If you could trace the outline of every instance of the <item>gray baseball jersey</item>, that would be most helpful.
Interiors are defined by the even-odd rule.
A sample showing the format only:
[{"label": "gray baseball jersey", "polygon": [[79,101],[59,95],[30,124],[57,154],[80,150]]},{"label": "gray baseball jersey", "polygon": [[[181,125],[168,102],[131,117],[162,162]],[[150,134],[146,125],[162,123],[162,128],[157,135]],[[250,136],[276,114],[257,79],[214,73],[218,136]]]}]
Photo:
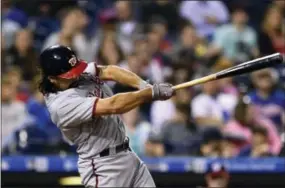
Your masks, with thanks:
[{"label": "gray baseball jersey", "polygon": [[112,154],[105,157],[99,157],[98,154],[103,150],[107,148],[113,148],[118,145],[122,144],[126,137],[125,132],[124,124],[118,115],[110,115],[94,117],[94,112],[96,115],[96,105],[99,98],[105,98],[113,95],[111,89],[98,78],[96,64],[94,63],[89,63],[85,71],[77,82],[77,85],[69,89],[55,93],[50,93],[45,96],[45,100],[53,122],[59,127],[65,140],[70,144],[77,146],[77,153],[79,154],[78,167],[82,179],[82,183],[87,187],[111,187],[120,186],[131,187],[135,186],[142,187],[154,187],[155,185],[146,167],[133,152],[127,151],[116,154]]}]

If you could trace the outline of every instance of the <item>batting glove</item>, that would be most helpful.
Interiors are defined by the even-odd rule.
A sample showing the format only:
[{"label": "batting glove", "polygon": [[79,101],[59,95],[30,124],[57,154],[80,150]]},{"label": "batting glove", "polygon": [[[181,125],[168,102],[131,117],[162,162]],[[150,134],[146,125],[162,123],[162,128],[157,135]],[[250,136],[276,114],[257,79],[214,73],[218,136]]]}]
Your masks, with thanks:
[{"label": "batting glove", "polygon": [[162,83],[158,84],[154,84],[152,88],[152,96],[154,100],[166,100],[170,98],[174,95],[174,90],[172,89],[172,85],[167,83]]}]

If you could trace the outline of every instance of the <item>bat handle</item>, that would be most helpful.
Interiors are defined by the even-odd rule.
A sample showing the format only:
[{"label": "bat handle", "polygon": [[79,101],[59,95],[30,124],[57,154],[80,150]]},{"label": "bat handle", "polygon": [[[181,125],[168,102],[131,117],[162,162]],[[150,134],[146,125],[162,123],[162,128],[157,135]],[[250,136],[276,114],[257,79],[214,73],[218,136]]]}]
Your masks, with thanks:
[{"label": "bat handle", "polygon": [[216,74],[212,74],[201,78],[195,79],[191,81],[180,84],[177,85],[172,87],[172,89],[177,90],[182,89],[188,87],[189,87],[200,84],[214,80],[216,80]]}]

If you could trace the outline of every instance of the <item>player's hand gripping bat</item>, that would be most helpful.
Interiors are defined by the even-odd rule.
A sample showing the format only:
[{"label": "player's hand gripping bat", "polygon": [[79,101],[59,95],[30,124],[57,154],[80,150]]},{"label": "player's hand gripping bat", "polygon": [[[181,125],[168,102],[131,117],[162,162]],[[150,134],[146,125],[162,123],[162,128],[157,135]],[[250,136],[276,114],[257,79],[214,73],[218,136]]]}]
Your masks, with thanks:
[{"label": "player's hand gripping bat", "polygon": [[243,74],[248,73],[265,68],[271,67],[279,64],[284,63],[282,55],[280,53],[276,53],[271,55],[270,55],[259,58],[249,61],[243,63],[232,67],[210,75],[187,82],[180,84],[177,85],[172,87],[175,91],[176,90],[196,85],[204,83],[211,81],[220,79],[228,77],[231,77]]}]

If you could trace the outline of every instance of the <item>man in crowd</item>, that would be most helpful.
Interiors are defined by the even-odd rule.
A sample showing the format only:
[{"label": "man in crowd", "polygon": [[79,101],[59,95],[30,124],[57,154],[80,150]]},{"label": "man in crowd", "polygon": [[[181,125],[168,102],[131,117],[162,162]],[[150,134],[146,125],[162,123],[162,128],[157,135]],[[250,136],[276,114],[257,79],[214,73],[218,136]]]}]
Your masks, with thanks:
[{"label": "man in crowd", "polygon": [[196,133],[196,127],[194,123],[189,120],[190,109],[188,104],[176,104],[176,108],[175,113],[173,118],[168,121],[166,121],[162,127],[160,132],[155,130],[150,133],[148,141],[146,145],[146,151],[149,155],[153,156],[170,155],[188,155],[194,150],[198,147],[199,138]]},{"label": "man in crowd", "polygon": [[225,23],[228,19],[229,16],[227,8],[223,3],[222,1],[208,1],[203,0],[199,1],[183,1],[180,6],[180,16],[193,23],[193,24],[197,29],[199,36],[207,38],[211,38],[213,33],[218,25],[221,24]]},{"label": "man in crowd", "polygon": [[237,64],[258,56],[257,39],[256,33],[251,27],[247,25],[248,20],[248,16],[244,9],[240,8],[236,8],[232,13],[232,20],[230,24],[223,25],[215,30],[211,49],[207,52],[208,56],[213,56],[219,54],[223,55],[232,62]]}]

